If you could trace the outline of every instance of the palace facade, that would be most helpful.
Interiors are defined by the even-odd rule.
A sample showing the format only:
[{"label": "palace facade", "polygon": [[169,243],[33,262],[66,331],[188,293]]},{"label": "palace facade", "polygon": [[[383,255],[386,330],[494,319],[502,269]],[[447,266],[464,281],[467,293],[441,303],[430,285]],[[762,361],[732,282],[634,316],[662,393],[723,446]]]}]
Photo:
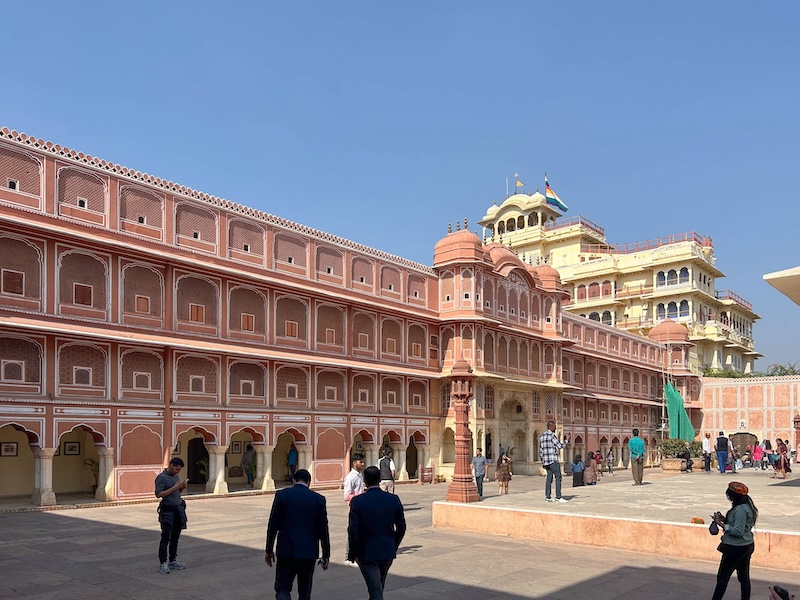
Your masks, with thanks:
[{"label": "palace facade", "polygon": [[174,455],[183,458],[190,481],[211,494],[246,489],[239,463],[249,443],[258,454],[256,489],[269,490],[286,480],[288,447],[294,442],[316,485],[338,484],[346,473],[351,452],[361,452],[374,464],[382,445],[394,448],[400,479],[417,478],[422,466],[452,473],[455,440],[447,374],[462,355],[477,375],[471,417],[476,440],[495,459],[500,445],[514,452],[515,473],[538,473],[538,437],[549,419],[557,420],[575,442],[567,454],[614,447],[619,465],[627,464],[626,441],[637,426],[652,449],[661,433],[663,379],[669,375],[683,394],[694,423],[699,427],[699,380],[688,367],[693,346],[686,328],[668,320],[645,337],[562,310],[569,298],[554,267],[527,265],[500,243],[485,243],[466,229],[450,233],[435,245],[433,266],[423,265],[4,128],[0,133],[0,359],[0,496],[28,496],[38,505],[53,505],[59,493],[93,493],[101,501],[152,496],[153,478]]},{"label": "palace facade", "polygon": [[480,222],[485,238],[502,242],[533,263],[545,262],[558,269],[565,287],[571,296],[563,303],[566,311],[643,335],[668,318],[687,326],[693,345],[689,353],[689,364],[694,372],[701,373],[704,367],[750,373],[757,358],[761,356],[755,349],[752,324],[759,318],[749,301],[729,290],[716,290],[716,281],[725,275],[717,268],[712,239],[692,232],[630,244],[608,244],[602,227],[581,216],[563,217],[558,209],[547,203],[546,197],[538,192],[530,195],[518,194],[509,197],[499,206],[491,206]]}]

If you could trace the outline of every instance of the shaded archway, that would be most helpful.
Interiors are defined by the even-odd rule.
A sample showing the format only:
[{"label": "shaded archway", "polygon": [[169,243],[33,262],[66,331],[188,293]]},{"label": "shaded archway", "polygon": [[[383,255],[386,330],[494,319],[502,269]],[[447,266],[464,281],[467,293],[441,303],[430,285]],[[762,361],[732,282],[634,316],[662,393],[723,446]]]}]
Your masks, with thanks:
[{"label": "shaded archway", "polygon": [[[185,472],[190,484],[200,484],[205,485],[211,475],[210,468],[209,454],[206,445],[215,442],[214,434],[201,427],[187,427],[178,437],[169,458],[181,457],[185,465]],[[205,491],[205,487],[189,489],[190,493],[201,493]]]},{"label": "shaded archway", "polygon": [[453,430],[449,427],[446,427],[443,433],[442,440],[442,464],[455,464],[455,438]]},{"label": "shaded archway", "polygon": [[[304,437],[296,429],[292,428],[283,432],[277,437],[272,455],[272,476],[275,482],[276,486],[290,484],[291,482],[288,462],[291,445],[304,440]],[[298,453],[298,468],[308,468],[308,465],[301,464],[299,452]]]},{"label": "shaded archway", "polygon": [[11,423],[0,427],[0,439],[3,447],[2,466],[2,496],[32,496],[34,489],[35,460],[31,447],[38,446],[38,435],[15,423]]},{"label": "shaded archway", "polygon": [[76,494],[95,494],[99,483],[100,459],[97,449],[105,447],[105,442],[101,433],[86,425],[77,425],[59,437],[56,453],[53,458],[53,478],[52,489],[56,495],[65,493]]},{"label": "shaded archway", "polygon": [[[255,468],[257,460],[253,446],[254,443],[263,443],[263,436],[251,428],[243,428],[230,434],[227,444],[227,448],[225,456],[225,477],[229,491],[238,491],[252,487],[248,484],[247,477],[244,467],[245,459]],[[248,453],[248,449],[253,450]]]}]

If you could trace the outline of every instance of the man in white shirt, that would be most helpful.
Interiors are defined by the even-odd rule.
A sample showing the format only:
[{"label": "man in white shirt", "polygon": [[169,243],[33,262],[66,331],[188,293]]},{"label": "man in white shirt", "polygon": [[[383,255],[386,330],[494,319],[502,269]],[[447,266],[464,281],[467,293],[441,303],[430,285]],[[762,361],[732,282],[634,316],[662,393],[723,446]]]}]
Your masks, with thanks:
[{"label": "man in white shirt", "polygon": [[[362,473],[365,467],[364,457],[360,454],[353,454],[351,457],[351,470],[344,479],[343,488],[343,496],[349,511],[351,500],[355,497],[364,493],[366,489]],[[345,559],[345,564],[349,566],[358,566],[353,562]],[[346,548],[346,557],[349,550],[349,542]]]},{"label": "man in white shirt", "polygon": [[704,437],[702,441],[702,445],[704,465],[704,469],[706,472],[710,472],[711,464],[711,460],[712,444],[709,432],[706,432]]}]

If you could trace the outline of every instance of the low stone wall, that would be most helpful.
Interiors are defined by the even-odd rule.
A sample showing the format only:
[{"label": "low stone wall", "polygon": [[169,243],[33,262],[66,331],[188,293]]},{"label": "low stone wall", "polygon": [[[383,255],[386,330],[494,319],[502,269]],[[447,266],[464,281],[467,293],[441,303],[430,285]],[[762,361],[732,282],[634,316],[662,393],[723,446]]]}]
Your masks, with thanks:
[{"label": "low stone wall", "polygon": [[[434,527],[508,536],[539,541],[552,541],[659,554],[666,557],[717,561],[720,555],[716,550],[722,536],[710,536],[707,525],[701,525],[639,520],[638,521],[588,515],[556,513],[472,504],[451,503],[439,501],[433,503],[432,517]],[[800,534],[792,532],[754,530],[756,549],[751,563],[758,567],[789,568],[800,563]]]}]

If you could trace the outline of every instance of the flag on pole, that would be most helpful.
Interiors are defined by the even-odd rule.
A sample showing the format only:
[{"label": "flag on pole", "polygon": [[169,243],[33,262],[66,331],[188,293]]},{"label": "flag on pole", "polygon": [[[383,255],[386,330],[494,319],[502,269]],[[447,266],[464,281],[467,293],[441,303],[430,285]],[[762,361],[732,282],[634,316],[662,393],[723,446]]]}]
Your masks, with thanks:
[{"label": "flag on pole", "polygon": [[516,180],[515,186],[518,188],[520,187],[524,187],[524,183],[519,180]]},{"label": "flag on pole", "polygon": [[561,211],[566,212],[568,209],[567,205],[562,201],[549,185],[546,174],[545,175],[545,197],[547,203],[560,209]]}]

